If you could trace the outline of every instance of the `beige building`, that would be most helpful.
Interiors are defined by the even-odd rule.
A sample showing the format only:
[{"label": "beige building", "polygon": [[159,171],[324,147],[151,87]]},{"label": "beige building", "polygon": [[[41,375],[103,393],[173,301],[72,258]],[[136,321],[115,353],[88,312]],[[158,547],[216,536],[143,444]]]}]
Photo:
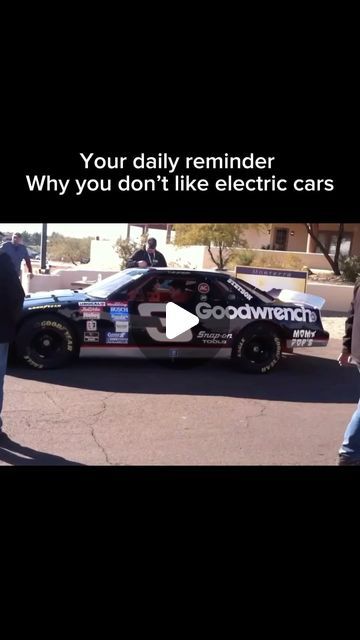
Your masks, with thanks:
[{"label": "beige building", "polygon": [[[279,251],[299,252],[321,254],[321,250],[307,232],[304,223],[274,223],[269,226],[269,232],[264,228],[250,229],[244,233],[249,248],[257,250],[264,249]],[[341,249],[341,253],[345,256],[360,255],[360,224],[354,223],[346,223]],[[330,254],[334,254],[336,246],[339,225],[335,223],[318,223],[313,225],[315,232]],[[141,228],[144,234],[148,232],[156,235],[157,231],[166,231],[166,244],[171,242],[174,223],[153,224],[139,223],[138,224],[129,225],[128,236],[129,238],[131,226]]]},{"label": "beige building", "polygon": [[[304,224],[298,223],[285,223],[277,224],[273,223],[269,241],[270,249],[274,250],[313,253],[321,253],[320,249],[312,238],[308,234]],[[360,224],[354,223],[346,223],[344,231],[344,236],[341,247],[341,253],[345,256],[360,255]],[[316,223],[314,227],[316,234],[329,252],[331,254],[335,253],[339,225],[335,223]]]},{"label": "beige building", "polygon": [[[170,244],[172,242],[174,231],[173,232],[174,223],[132,223],[128,225],[127,239],[130,239],[132,228],[140,228],[143,235],[147,234],[154,235],[156,238],[159,232],[166,232],[166,244]],[[249,247],[253,249],[259,249],[263,248],[269,244],[269,232],[264,228],[254,229],[256,228],[249,228],[244,234]]]}]

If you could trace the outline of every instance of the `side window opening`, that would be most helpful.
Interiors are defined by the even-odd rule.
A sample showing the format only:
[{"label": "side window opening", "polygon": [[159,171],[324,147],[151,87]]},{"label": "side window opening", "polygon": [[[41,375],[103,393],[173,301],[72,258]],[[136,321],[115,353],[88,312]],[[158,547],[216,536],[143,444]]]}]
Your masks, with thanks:
[{"label": "side window opening", "polygon": [[140,287],[136,287],[129,292],[128,297],[129,301],[140,302],[160,302],[160,297],[158,292],[159,286],[159,282],[157,278],[151,278]]},{"label": "side window opening", "polygon": [[232,294],[236,293],[234,289],[233,291],[229,284],[222,280],[216,280],[215,282],[217,294],[218,294],[218,297],[226,298],[231,294]]},{"label": "side window opening", "polygon": [[129,301],[139,302],[166,303],[172,302],[180,304],[184,304],[191,301],[197,289],[197,282],[194,278],[184,277],[174,278],[164,277],[162,278],[152,278],[145,283],[140,288],[136,288],[129,292],[128,297]]}]

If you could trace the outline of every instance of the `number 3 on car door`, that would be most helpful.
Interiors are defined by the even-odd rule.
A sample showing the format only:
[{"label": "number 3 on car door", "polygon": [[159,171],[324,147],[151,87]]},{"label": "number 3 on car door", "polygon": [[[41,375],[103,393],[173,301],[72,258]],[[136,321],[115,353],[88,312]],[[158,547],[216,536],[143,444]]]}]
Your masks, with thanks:
[{"label": "number 3 on car door", "polygon": [[[161,343],[187,343],[191,342],[193,338],[193,334],[191,330],[189,330],[177,337],[176,340],[169,340],[166,336],[166,304],[150,303],[141,303],[138,308],[139,315],[144,318],[157,318],[164,330],[162,331],[155,327],[145,327],[146,331],[152,340]],[[161,313],[161,317],[154,315]]]}]

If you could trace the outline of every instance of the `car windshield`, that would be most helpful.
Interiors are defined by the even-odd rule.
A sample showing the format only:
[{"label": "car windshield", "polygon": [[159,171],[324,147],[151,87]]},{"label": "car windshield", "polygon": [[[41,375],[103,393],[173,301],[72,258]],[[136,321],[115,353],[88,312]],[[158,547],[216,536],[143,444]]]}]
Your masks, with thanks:
[{"label": "car windshield", "polygon": [[85,289],[85,293],[90,296],[102,299],[106,299],[114,292],[134,282],[148,272],[146,270],[136,269],[132,269],[128,270],[122,271],[99,282]]}]

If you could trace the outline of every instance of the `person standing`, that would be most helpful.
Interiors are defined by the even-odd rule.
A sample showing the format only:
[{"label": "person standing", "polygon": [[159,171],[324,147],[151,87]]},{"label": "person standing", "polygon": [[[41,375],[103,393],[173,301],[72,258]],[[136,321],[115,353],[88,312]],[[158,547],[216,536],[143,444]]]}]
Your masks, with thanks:
[{"label": "person standing", "polygon": [[3,432],[2,429],[3,424],[1,415],[3,404],[3,391],[4,381],[7,365],[9,346],[15,337],[16,329],[16,325],[21,312],[25,294],[14,269],[13,265],[9,256],[4,253],[0,255],[0,300],[1,304],[0,321],[0,437]]},{"label": "person standing", "polygon": [[4,243],[3,244],[0,249],[0,254],[7,254],[10,258],[14,266],[19,277],[21,276],[21,264],[24,259],[31,277],[33,276],[32,266],[30,258],[27,249],[22,242],[22,235],[19,233],[13,233],[12,240]]},{"label": "person standing", "polygon": [[[360,374],[360,278],[358,278],[355,285],[353,298],[348,316],[345,325],[345,335],[343,339],[343,348],[338,360],[340,366],[355,365],[358,369]],[[339,451],[339,466],[353,465],[360,466],[360,399],[358,405],[346,429],[342,445]]]},{"label": "person standing", "polygon": [[167,264],[166,260],[163,254],[156,250],[157,244],[157,240],[154,238],[149,238],[147,245],[143,250],[137,250],[129,260],[127,264],[127,268],[139,267],[140,268],[155,267],[166,268]]}]

